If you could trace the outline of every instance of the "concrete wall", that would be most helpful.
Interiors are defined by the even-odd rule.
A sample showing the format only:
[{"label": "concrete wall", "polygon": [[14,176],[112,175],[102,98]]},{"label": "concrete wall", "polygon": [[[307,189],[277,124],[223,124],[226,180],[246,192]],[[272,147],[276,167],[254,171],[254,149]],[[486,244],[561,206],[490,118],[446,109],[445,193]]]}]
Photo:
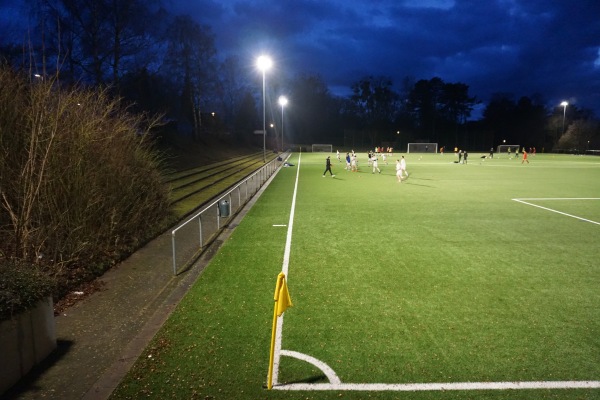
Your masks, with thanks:
[{"label": "concrete wall", "polygon": [[30,371],[32,367],[40,362],[56,348],[56,337],[52,298],[48,297],[38,303],[36,307],[9,320],[0,323],[0,395],[16,383],[22,377]]}]

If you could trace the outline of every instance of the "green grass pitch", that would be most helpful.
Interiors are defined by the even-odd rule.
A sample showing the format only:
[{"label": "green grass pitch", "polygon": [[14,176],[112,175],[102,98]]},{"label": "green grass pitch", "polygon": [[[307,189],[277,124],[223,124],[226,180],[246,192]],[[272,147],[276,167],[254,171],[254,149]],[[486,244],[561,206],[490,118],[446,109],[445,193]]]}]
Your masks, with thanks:
[{"label": "green grass pitch", "polygon": [[[299,399],[467,399],[585,399],[600,398],[600,389],[553,389],[397,392],[389,391],[288,391],[264,389],[268,364],[274,284],[282,265],[289,218],[296,177],[299,169],[288,283],[294,306],[285,313],[281,349],[307,354],[330,366],[344,384],[393,384],[477,382],[600,381],[600,158],[541,154],[529,157],[530,165],[506,158],[484,159],[472,152],[467,165],[454,163],[455,155],[405,154],[410,178],[399,184],[394,176],[396,155],[378,163],[382,174],[371,174],[364,154],[359,154],[359,172],[347,172],[332,154],[334,177],[322,177],[326,153],[292,154],[292,167],[282,169],[209,266],[115,392],[112,398]],[[329,384],[322,371],[297,358],[282,356],[278,372],[278,383]]]}]

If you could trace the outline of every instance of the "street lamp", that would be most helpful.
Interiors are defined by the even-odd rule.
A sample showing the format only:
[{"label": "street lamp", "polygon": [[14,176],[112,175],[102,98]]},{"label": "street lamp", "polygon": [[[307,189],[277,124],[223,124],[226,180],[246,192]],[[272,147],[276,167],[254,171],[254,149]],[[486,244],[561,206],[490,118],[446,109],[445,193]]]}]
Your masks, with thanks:
[{"label": "street lamp", "polygon": [[281,148],[282,152],[284,151],[283,136],[284,122],[284,106],[286,106],[288,102],[287,98],[284,96],[280,96],[278,100],[278,101],[281,106],[282,113],[281,116]]},{"label": "street lamp", "polygon": [[564,101],[559,104],[564,107],[563,117],[562,134],[564,134],[565,126],[566,108],[568,106],[568,102],[566,101]]},{"label": "street lamp", "polygon": [[267,70],[271,68],[272,64],[272,60],[267,56],[262,55],[257,58],[257,67],[262,71],[263,85],[262,87],[263,91],[263,158],[265,164],[266,162],[266,95],[265,74]]}]

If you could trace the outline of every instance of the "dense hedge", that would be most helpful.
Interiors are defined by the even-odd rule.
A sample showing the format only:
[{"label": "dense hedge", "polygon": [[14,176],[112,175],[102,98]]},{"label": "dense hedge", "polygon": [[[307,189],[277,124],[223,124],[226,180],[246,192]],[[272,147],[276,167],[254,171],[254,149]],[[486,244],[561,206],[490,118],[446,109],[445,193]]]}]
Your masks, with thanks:
[{"label": "dense hedge", "polygon": [[30,264],[41,265],[57,282],[57,297],[80,283],[99,275],[163,229],[169,214],[169,193],[161,178],[162,158],[153,148],[151,133],[159,120],[129,113],[118,99],[113,98],[108,90],[62,87],[56,78],[46,77],[39,79],[17,73],[6,67],[0,67],[0,269],[4,268],[3,259],[20,259]]},{"label": "dense hedge", "polygon": [[36,266],[14,260],[2,260],[0,263],[0,321],[6,320],[19,313],[32,308],[42,299],[53,294],[55,287],[55,281],[39,270]]}]

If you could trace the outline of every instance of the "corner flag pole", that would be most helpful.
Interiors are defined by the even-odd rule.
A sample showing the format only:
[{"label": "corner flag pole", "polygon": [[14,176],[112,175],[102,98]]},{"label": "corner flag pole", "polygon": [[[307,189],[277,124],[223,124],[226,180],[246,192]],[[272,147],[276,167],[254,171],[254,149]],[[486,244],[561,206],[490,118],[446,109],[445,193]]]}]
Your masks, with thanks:
[{"label": "corner flag pole", "polygon": [[283,314],[287,308],[293,305],[289,293],[286,282],[284,273],[280,272],[277,278],[276,288],[274,296],[274,306],[270,352],[270,359],[269,364],[267,388],[271,391],[273,384],[272,382],[273,378],[274,356],[277,322],[277,318]]}]

